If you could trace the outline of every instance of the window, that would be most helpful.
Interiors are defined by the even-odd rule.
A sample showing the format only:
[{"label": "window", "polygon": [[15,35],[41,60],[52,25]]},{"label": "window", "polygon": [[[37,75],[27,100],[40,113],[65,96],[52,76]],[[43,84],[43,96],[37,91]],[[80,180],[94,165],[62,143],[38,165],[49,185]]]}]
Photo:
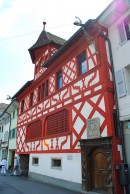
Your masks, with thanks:
[{"label": "window", "polygon": [[13,118],[15,118],[15,111],[13,111]]},{"label": "window", "polygon": [[32,164],[34,165],[38,165],[39,163],[39,158],[35,157],[33,157],[32,160]]},{"label": "window", "polygon": [[125,96],[127,94],[126,87],[125,79],[124,74],[124,69],[120,69],[116,74],[117,82],[117,86],[118,96],[121,97]]},{"label": "window", "polygon": [[48,96],[48,80],[46,80],[45,85],[45,96]]},{"label": "window", "polygon": [[60,158],[52,158],[51,161],[51,167],[54,169],[60,169],[61,171],[62,167],[62,163]]},{"label": "window", "polygon": [[45,96],[45,83],[42,84],[41,95],[42,100]]},{"label": "window", "polygon": [[28,125],[27,128],[26,140],[28,141],[32,141],[41,139],[42,137],[42,122],[43,121],[39,120],[37,121],[36,121]]},{"label": "window", "polygon": [[58,71],[56,75],[57,89],[63,88],[62,87],[62,70],[61,70],[59,71]]},{"label": "window", "polygon": [[130,95],[130,64],[128,65],[124,68],[125,72],[125,76],[126,80],[125,78],[126,82],[127,94]]},{"label": "window", "polygon": [[118,23],[118,28],[120,40],[121,45],[122,44],[128,40],[130,40],[130,16],[128,16],[128,17],[119,24]]},{"label": "window", "polygon": [[22,100],[21,109],[21,114],[24,110],[24,100]]},{"label": "window", "polygon": [[35,73],[39,72],[38,71],[38,65],[36,65],[35,68]]},{"label": "window", "polygon": [[16,112],[17,112],[16,115],[18,116],[19,109],[17,109]]},{"label": "window", "polygon": [[4,141],[8,141],[9,133],[7,130],[4,134]]},{"label": "window", "polygon": [[47,82],[44,82],[41,86],[39,93],[41,99],[46,98],[44,97],[48,96],[48,80],[45,81]]},{"label": "window", "polygon": [[16,137],[16,128],[13,128],[13,129],[9,131],[9,139],[12,139]]},{"label": "window", "polygon": [[12,138],[15,138],[16,136],[16,128],[13,128],[12,131]]},{"label": "window", "polygon": [[0,127],[0,132],[3,133],[3,126]]},{"label": "window", "polygon": [[5,124],[8,124],[10,122],[10,118],[9,115],[6,119],[5,117]]},{"label": "window", "polygon": [[52,135],[61,134],[67,132],[69,132],[69,119],[68,110],[64,109],[66,110],[63,110],[47,117],[46,121],[47,123],[47,129],[46,134],[47,136]]},{"label": "window", "polygon": [[79,75],[81,75],[87,72],[88,68],[87,70],[86,56],[86,55],[85,51],[83,52],[79,55],[77,57],[77,61],[78,65]]},{"label": "window", "polygon": [[38,101],[42,100],[41,99],[41,86],[39,86],[38,89]]},{"label": "window", "polygon": [[33,106],[33,91],[30,95],[30,107]]}]

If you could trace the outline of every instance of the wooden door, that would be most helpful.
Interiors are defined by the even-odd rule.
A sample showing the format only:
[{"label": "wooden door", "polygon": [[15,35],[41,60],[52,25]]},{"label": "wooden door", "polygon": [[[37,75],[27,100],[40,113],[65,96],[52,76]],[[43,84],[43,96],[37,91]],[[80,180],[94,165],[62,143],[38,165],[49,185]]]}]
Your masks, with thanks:
[{"label": "wooden door", "polygon": [[92,167],[92,190],[96,190],[96,191],[100,190],[102,191],[106,191],[107,189],[106,184],[107,186],[107,163],[105,154],[102,149],[96,149],[92,154],[91,159],[92,161],[91,165],[92,163],[91,169]]}]

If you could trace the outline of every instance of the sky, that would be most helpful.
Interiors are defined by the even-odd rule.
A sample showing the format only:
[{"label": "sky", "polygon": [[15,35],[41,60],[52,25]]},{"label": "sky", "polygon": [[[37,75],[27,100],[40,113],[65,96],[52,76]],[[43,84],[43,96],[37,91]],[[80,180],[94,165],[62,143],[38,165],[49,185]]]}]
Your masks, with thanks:
[{"label": "sky", "polygon": [[84,24],[89,19],[95,19],[113,0],[82,0],[78,1],[74,0],[0,0],[0,103],[5,103],[9,104],[11,102],[7,99],[6,101],[7,95],[13,96],[26,82],[34,78],[34,65],[31,60],[28,50],[37,40],[40,34],[43,29],[43,21],[46,21],[46,31],[65,39],[67,40],[80,28],[72,24],[76,20],[75,16],[79,17]]}]

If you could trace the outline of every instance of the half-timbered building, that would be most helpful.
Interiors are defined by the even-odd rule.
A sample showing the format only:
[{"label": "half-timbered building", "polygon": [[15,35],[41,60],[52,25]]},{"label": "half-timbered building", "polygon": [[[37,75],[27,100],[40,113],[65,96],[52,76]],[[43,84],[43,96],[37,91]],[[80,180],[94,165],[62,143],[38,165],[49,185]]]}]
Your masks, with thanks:
[{"label": "half-timbered building", "polygon": [[106,28],[101,26],[94,20],[89,20],[67,41],[46,31],[45,26],[38,39],[34,45],[29,50],[32,62],[35,66],[34,71],[34,80],[28,82],[15,96],[20,101],[17,130],[17,154],[19,154],[21,159],[22,173],[27,174],[29,177],[49,183],[55,184],[78,191],[84,190],[87,191],[103,191],[107,193],[123,194],[122,188],[119,184],[118,179],[117,172],[115,167],[117,163],[121,162],[121,154],[120,150],[121,144],[114,126],[113,115],[116,112],[114,98],[114,90],[112,78],[113,77],[112,66],[112,56],[110,50],[110,46],[107,37],[108,33]]}]

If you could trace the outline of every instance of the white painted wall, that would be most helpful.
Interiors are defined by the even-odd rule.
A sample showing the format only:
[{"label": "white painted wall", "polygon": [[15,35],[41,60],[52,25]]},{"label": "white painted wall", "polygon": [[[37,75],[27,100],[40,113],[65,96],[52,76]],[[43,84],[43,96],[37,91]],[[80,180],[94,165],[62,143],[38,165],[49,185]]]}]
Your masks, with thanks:
[{"label": "white painted wall", "polygon": [[[81,154],[79,153],[64,153],[54,154],[50,153],[52,154],[30,154],[29,169],[30,172],[32,172],[48,176],[52,177],[69,181],[77,183],[81,183]],[[53,169],[51,166],[51,158],[61,158],[62,162],[62,169]],[[32,157],[38,157],[39,159],[39,165],[33,165],[32,162]]]},{"label": "white painted wall", "polygon": [[[14,139],[9,139],[9,149],[11,149],[15,150],[16,148],[16,138],[12,138]],[[11,129],[16,128],[17,124],[17,114],[15,117],[11,119]],[[15,109],[15,111],[16,111],[16,110]],[[13,112],[12,113],[13,115]],[[15,112],[15,114],[16,114],[16,113]]]},{"label": "white painted wall", "polygon": [[[117,27],[117,24],[121,21],[119,20],[123,19],[130,14],[130,10],[128,10],[123,16],[122,14],[122,18],[118,18],[120,19],[109,28],[109,38],[111,41],[113,55],[114,65],[115,73],[122,68],[124,69],[124,72],[126,66],[130,65],[130,40],[121,45],[120,42],[119,35]],[[127,87],[127,92],[126,96],[120,97],[120,98],[118,97],[119,106],[120,116],[121,121],[130,119],[130,93]],[[130,86],[130,81],[129,83],[129,88]],[[125,73],[125,77],[126,79],[126,75]],[[127,86],[128,88],[128,84],[127,82]]]}]

